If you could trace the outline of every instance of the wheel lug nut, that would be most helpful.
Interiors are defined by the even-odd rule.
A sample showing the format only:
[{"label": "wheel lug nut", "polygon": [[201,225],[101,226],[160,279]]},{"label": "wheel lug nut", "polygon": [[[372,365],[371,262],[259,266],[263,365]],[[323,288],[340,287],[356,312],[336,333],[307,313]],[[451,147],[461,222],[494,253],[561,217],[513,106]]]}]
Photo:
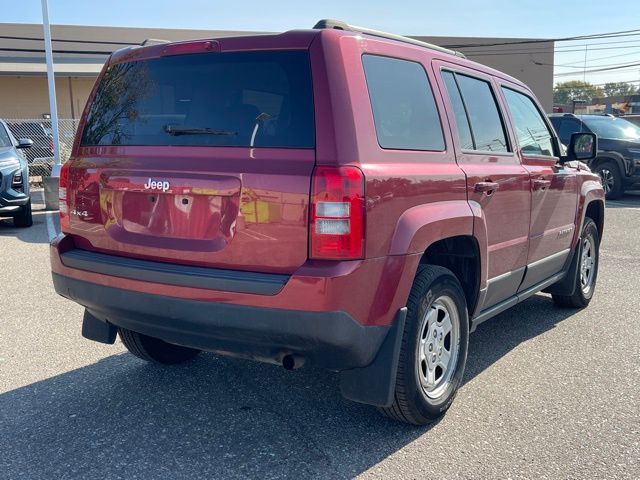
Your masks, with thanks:
[{"label": "wheel lug nut", "polygon": [[428,347],[429,352],[431,352],[433,349],[433,344],[429,344]]},{"label": "wheel lug nut", "polygon": [[432,361],[435,362],[437,358],[435,352],[432,356]]},{"label": "wheel lug nut", "polygon": [[433,335],[435,339],[437,336],[437,331],[434,330]]}]

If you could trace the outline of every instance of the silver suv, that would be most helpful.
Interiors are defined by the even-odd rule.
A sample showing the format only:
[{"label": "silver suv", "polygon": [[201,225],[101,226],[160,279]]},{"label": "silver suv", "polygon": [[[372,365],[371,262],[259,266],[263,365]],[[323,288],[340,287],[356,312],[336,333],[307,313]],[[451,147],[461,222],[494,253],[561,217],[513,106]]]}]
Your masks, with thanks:
[{"label": "silver suv", "polygon": [[33,145],[32,139],[24,138],[16,140],[3,120],[0,120],[0,217],[12,217],[15,227],[30,227],[32,223],[32,215],[27,163],[25,156],[21,150],[29,148]]}]

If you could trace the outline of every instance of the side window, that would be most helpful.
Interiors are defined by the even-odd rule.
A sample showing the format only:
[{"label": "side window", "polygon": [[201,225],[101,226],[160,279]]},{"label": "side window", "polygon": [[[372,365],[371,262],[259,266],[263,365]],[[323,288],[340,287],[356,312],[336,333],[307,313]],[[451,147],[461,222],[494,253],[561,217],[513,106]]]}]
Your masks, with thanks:
[{"label": "side window", "polygon": [[561,122],[558,130],[558,134],[563,144],[568,145],[572,134],[583,131],[582,126],[580,122],[574,119],[570,118],[563,118]]},{"label": "side window", "polygon": [[378,142],[382,148],[393,149],[444,151],[445,146],[440,119],[428,78],[422,65],[415,62],[373,55],[364,55],[362,60],[371,103]]},{"label": "side window", "polygon": [[496,102],[489,83],[485,81],[460,74],[455,75],[465,105],[473,137],[475,150],[483,151],[508,152],[508,146],[503,125],[500,116]]},{"label": "side window", "polygon": [[443,71],[442,76],[445,83],[453,110],[458,131],[461,148],[467,150],[473,150],[474,148],[473,140],[463,102],[453,73],[448,71]]},{"label": "side window", "polygon": [[531,155],[554,156],[554,152],[552,136],[538,109],[534,103],[529,97],[510,89],[502,87],[502,89],[510,112],[512,117],[517,139],[523,155]]},{"label": "side window", "polygon": [[468,150],[508,152],[508,147],[505,132],[495,99],[490,86],[488,82],[448,71],[443,71],[442,75],[449,97],[456,121],[461,148]]}]

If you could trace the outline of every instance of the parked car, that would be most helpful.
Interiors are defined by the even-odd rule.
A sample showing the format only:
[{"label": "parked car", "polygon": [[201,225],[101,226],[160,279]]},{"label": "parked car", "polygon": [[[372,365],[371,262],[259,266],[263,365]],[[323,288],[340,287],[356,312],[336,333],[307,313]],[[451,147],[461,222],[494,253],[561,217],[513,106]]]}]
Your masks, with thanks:
[{"label": "parked car", "polygon": [[31,139],[25,138],[15,139],[4,121],[0,119],[0,217],[12,217],[15,227],[30,227],[32,223],[32,215],[27,164],[23,151],[31,148],[32,143]]},{"label": "parked car", "polygon": [[588,163],[590,168],[600,176],[606,195],[606,199],[618,199],[623,195],[624,191],[640,183],[640,128],[623,117],[615,117],[609,114],[597,115],[551,114],[550,119],[560,138],[561,142],[568,144],[572,134],[579,132],[592,132],[597,134],[599,150],[597,156]]},{"label": "parked car", "polygon": [[487,319],[544,289],[559,306],[586,308],[594,294],[604,217],[604,194],[598,178],[578,161],[593,158],[598,142],[593,133],[574,134],[563,157],[555,133],[530,89],[517,80],[433,45],[333,21],[321,21],[313,30],[127,48],[112,54],[92,94],[71,155],[60,174],[60,234],[50,246],[55,291],[85,307],[82,335],[97,342],[114,343],[117,333],[130,352],[145,360],[167,364],[191,360],[202,350],[272,362],[291,370],[308,361],[340,373],[341,394],[352,400],[378,406],[387,415],[402,422],[425,424],[445,413],[463,380],[470,332]]},{"label": "parked car", "polygon": [[47,132],[43,123],[28,121],[22,122],[11,122],[7,124],[15,138],[27,137],[33,141],[32,147],[25,152],[26,158],[28,162],[29,166],[35,165],[39,165],[40,170],[46,169],[50,174],[53,155],[53,143],[52,136]]}]

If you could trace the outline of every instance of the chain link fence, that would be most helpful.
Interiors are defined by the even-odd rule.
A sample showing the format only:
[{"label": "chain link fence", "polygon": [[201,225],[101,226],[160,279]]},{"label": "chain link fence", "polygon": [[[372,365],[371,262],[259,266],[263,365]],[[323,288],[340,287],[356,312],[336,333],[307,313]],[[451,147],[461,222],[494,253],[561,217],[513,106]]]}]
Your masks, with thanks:
[{"label": "chain link fence", "polygon": [[[31,148],[23,150],[27,159],[29,171],[30,183],[35,184],[41,184],[43,177],[50,176],[54,162],[53,153],[53,138],[50,120],[36,119],[4,119],[15,139],[26,138],[32,139],[33,143]],[[73,119],[58,119],[60,142],[60,156],[63,163],[69,158],[79,120]]]}]

